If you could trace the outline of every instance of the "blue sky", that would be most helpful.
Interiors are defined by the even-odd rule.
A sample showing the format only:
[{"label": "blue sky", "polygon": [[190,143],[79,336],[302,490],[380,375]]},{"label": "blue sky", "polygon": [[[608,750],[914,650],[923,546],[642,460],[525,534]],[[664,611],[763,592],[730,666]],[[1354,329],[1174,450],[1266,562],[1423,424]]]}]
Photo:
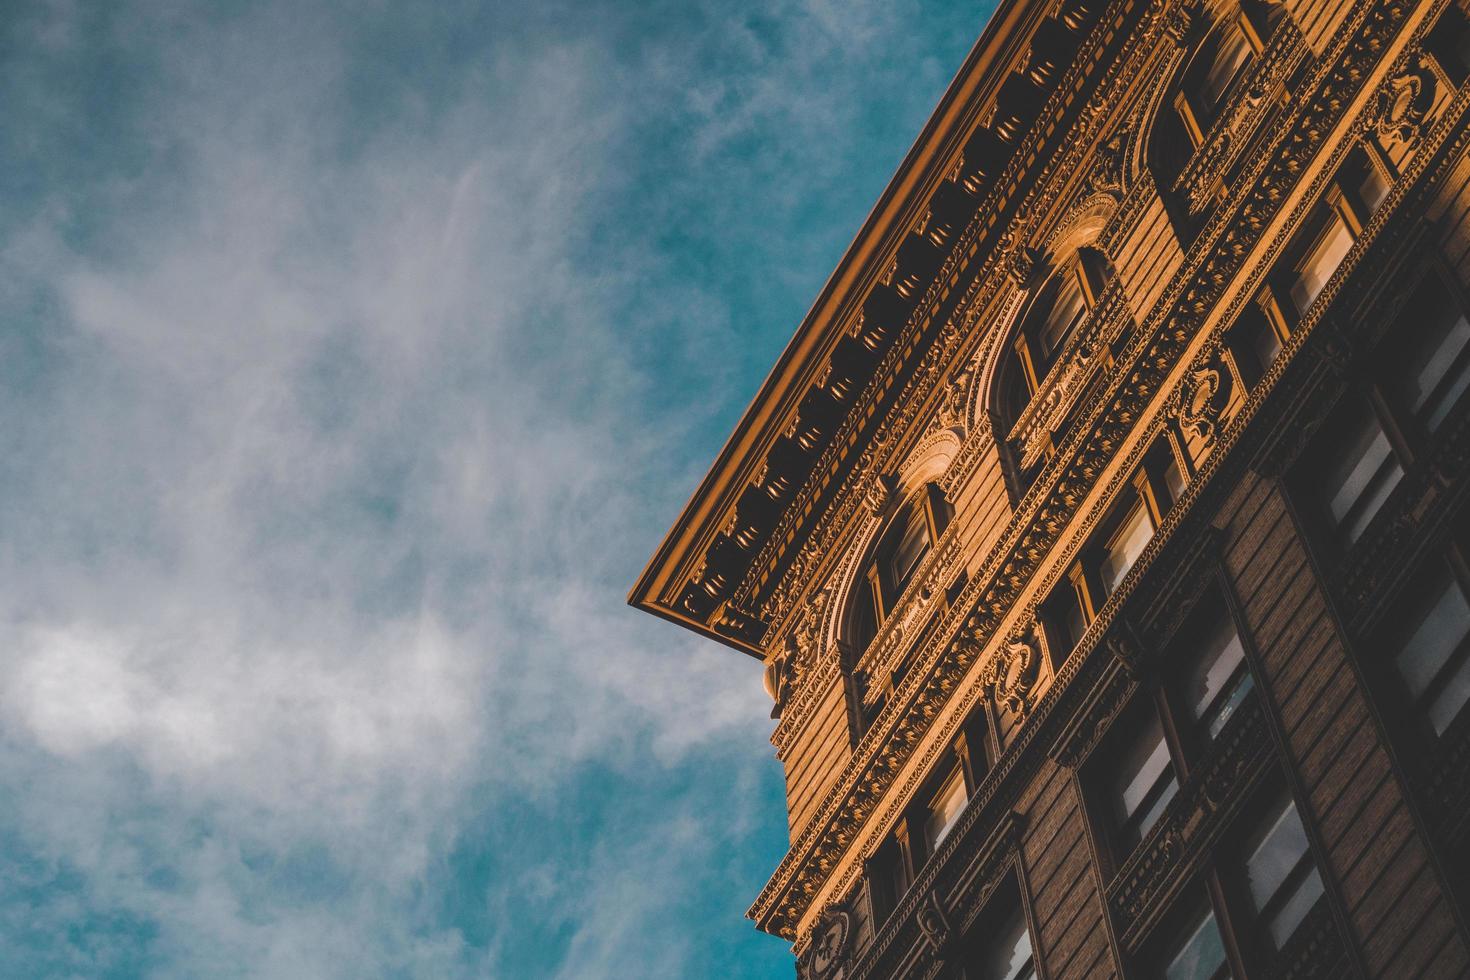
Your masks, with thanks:
[{"label": "blue sky", "polygon": [[908,0],[491,4],[76,2],[18,3],[0,19],[0,623],[0,977],[789,977],[789,951],[742,918],[786,844],[780,777],[757,663],[624,607],[622,598],[794,329],[983,26],[989,6]]}]

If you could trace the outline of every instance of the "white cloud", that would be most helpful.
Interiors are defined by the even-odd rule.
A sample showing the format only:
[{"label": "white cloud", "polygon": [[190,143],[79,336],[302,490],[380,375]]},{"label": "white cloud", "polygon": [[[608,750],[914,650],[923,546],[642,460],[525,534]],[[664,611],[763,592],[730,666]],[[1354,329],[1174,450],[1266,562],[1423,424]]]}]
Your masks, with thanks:
[{"label": "white cloud", "polygon": [[[0,395],[0,650],[0,786],[12,787],[0,835],[38,894],[24,923],[12,923],[0,890],[0,935],[28,935],[31,973],[86,974],[133,955],[148,975],[330,976],[483,974],[514,959],[526,901],[564,934],[543,961],[571,976],[617,975],[653,952],[638,936],[676,915],[703,874],[725,888],[722,847],[756,833],[757,766],[770,778],[764,699],[754,664],[624,609],[620,595],[705,462],[676,454],[690,432],[741,407],[746,392],[707,391],[755,349],[746,311],[660,245],[661,220],[742,210],[717,196],[721,146],[797,127],[816,145],[781,144],[803,162],[856,151],[840,133],[860,112],[819,74],[891,41],[902,12],[774,3],[780,51],[739,12],[712,5],[705,40],[627,55],[581,31],[480,24],[475,55],[440,53],[455,31],[431,25],[417,66],[363,62],[388,18],[284,2],[233,13],[159,2],[101,15],[61,3],[29,25],[40,66],[21,72],[44,109],[17,139],[41,145],[84,120],[120,137],[117,162],[57,160],[67,174],[0,230],[0,312],[33,332],[1,339],[16,385]],[[569,797],[596,799],[597,776],[645,787],[719,748],[734,769],[672,793],[658,819],[623,827],[618,803],[581,816],[557,811]],[[454,877],[453,853],[478,834],[503,849],[482,909],[489,937],[467,940],[427,883]],[[66,57],[65,75],[106,56],[122,62],[117,120],[57,99],[45,59]],[[508,816],[510,804],[587,835],[552,857],[528,852]],[[701,956],[693,933],[643,964],[647,975],[678,975]],[[642,191],[647,228],[610,205],[641,179],[640,165],[670,184]],[[716,47],[743,76],[698,83],[698,61]],[[687,370],[687,407],[659,406],[669,369]],[[682,127],[661,151],[642,147],[665,115]],[[788,325],[774,324],[761,342],[778,348]],[[716,821],[697,808],[712,797],[724,806]],[[751,263],[765,273],[785,244]]]}]

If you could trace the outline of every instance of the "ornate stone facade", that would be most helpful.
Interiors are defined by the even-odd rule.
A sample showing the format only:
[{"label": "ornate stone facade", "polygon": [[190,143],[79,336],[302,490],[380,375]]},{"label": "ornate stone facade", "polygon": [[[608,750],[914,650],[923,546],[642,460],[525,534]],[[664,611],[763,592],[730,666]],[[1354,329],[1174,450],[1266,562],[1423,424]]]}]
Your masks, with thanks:
[{"label": "ornate stone facade", "polygon": [[[631,601],[763,660],[789,792],[792,846],[750,911],[760,928],[792,940],[802,977],[977,976],[1001,936],[1025,944],[1035,976],[1157,975],[1201,921],[1219,931],[1220,968],[1236,976],[1470,974],[1465,902],[1470,865],[1470,712],[1454,705],[1470,675],[1470,612],[1422,620],[1454,636],[1426,654],[1413,600],[1425,575],[1470,593],[1470,397],[1470,159],[1470,16],[1457,0],[1279,0],[1006,0],[752,409],[632,593]],[[1241,889],[1262,825],[1304,828],[1284,898]],[[1152,731],[1159,732],[1147,814],[1111,790]],[[1383,651],[1397,644],[1439,659],[1427,681]],[[1211,698],[1227,672],[1235,693],[1228,702]]]}]

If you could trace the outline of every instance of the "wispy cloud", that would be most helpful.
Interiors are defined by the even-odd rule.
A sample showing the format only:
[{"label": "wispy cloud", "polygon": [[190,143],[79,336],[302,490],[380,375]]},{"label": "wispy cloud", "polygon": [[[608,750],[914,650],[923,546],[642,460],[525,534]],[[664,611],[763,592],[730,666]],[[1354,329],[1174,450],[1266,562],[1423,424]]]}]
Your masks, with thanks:
[{"label": "wispy cloud", "polygon": [[784,971],[782,943],[746,935],[737,916],[782,847],[779,787],[755,665],[623,609],[620,598],[906,145],[984,14],[775,0],[755,8],[437,4],[430,10],[287,3],[198,7],[161,1],[104,8],[58,2],[17,12],[3,36],[0,78],[16,99],[0,147],[0,315],[0,650],[0,937],[12,976],[755,976]]}]

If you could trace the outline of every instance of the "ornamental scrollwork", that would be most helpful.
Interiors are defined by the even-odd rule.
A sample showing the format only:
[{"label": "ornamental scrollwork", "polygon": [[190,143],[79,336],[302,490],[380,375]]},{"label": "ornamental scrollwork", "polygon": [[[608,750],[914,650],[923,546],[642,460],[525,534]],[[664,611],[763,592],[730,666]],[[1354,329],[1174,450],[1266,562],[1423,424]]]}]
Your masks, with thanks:
[{"label": "ornamental scrollwork", "polygon": [[986,665],[981,679],[982,683],[990,692],[997,709],[1006,709],[1024,718],[1032,707],[1032,693],[1039,664],[1039,645],[1034,617],[1029,617],[1026,621],[1011,632],[1003,642],[997,655]]},{"label": "ornamental scrollwork", "polygon": [[893,475],[877,474],[873,478],[864,495],[864,504],[868,511],[875,516],[882,516],[894,499],[897,487],[897,480]]},{"label": "ornamental scrollwork", "polygon": [[935,957],[941,956],[949,943],[952,933],[948,915],[937,891],[930,890],[916,913],[917,925]]},{"label": "ornamental scrollwork", "polygon": [[1218,338],[1213,338],[1202,355],[1194,364],[1178,390],[1171,406],[1171,413],[1181,430],[1196,437],[1207,447],[1213,444],[1230,392],[1231,379]]},{"label": "ornamental scrollwork", "polygon": [[1370,118],[1371,124],[1381,138],[1396,140],[1411,147],[1416,144],[1427,128],[1436,94],[1436,80],[1425,55],[1420,54],[1401,72],[1390,78],[1378,92]]}]

